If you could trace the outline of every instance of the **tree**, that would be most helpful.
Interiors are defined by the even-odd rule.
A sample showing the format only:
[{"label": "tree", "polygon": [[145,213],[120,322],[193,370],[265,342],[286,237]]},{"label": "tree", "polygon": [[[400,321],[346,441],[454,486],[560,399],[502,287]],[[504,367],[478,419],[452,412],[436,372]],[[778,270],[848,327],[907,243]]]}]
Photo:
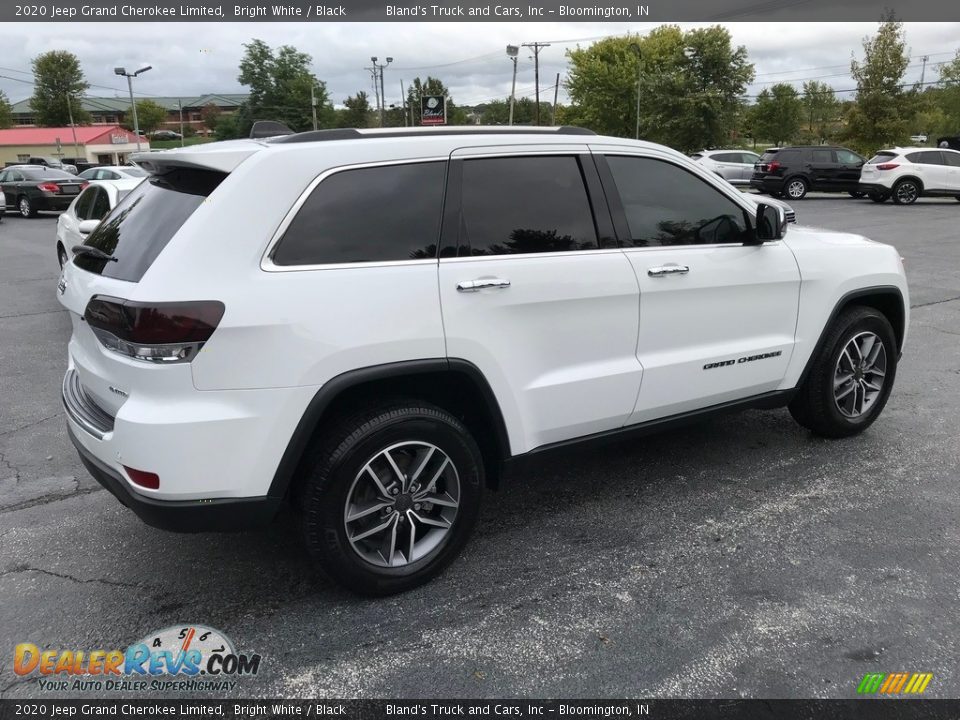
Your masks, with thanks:
[{"label": "tree", "polygon": [[448,125],[463,125],[468,123],[466,111],[461,108],[457,107],[444,84],[439,79],[428,76],[425,81],[418,77],[409,86],[407,99],[408,107],[413,107],[414,123],[415,127],[421,124],[421,97],[434,95],[447,97],[446,114]]},{"label": "tree", "polygon": [[344,100],[344,104],[345,108],[338,113],[337,122],[337,127],[360,128],[365,128],[370,126],[370,117],[372,112],[368,95],[363,91],[359,91],[356,95],[348,97]]},{"label": "tree", "polygon": [[211,131],[215,131],[222,113],[220,108],[215,103],[210,102],[201,109],[201,118],[205,127]]},{"label": "tree", "polygon": [[799,132],[803,107],[802,102],[795,88],[787,83],[778,83],[769,88],[761,91],[754,106],[750,110],[752,132],[755,138],[770,141],[777,145],[793,140]]},{"label": "tree", "polygon": [[245,113],[238,113],[237,130],[240,135],[246,135],[253,120],[275,120],[285,124],[295,131],[301,131],[313,128],[311,100],[311,87],[315,98],[319,127],[332,127],[335,116],[325,83],[318,80],[309,69],[312,59],[310,55],[285,44],[274,50],[261,40],[256,39],[244,45],[246,52],[240,64],[239,81],[250,88],[250,99]]},{"label": "tree", "polygon": [[214,129],[214,135],[217,140],[226,140],[241,137],[238,130],[236,114],[229,114],[220,116]]},{"label": "tree", "polygon": [[897,143],[905,139],[908,133],[906,106],[903,79],[909,60],[902,23],[895,20],[891,14],[881,23],[876,36],[863,38],[864,58],[862,62],[855,59],[851,60],[851,74],[857,84],[856,103],[848,118],[848,133],[855,147],[868,154],[882,147]]},{"label": "tree", "polygon": [[732,48],[729,31],[719,26],[683,31],[675,25],[664,25],[643,37],[630,35],[604,39],[588,47],[569,51],[570,67],[566,88],[575,107],[564,113],[569,120],[606,134],[633,137],[636,129],[636,109],[639,79],[641,137],[688,151],[723,144],[729,141],[740,112],[740,98],[755,74],[744,47]]},{"label": "tree", "polygon": [[960,131],[960,50],[958,50],[953,60],[941,66],[939,72],[939,81],[941,87],[936,90],[937,107],[944,117],[943,121],[944,125],[942,129],[937,131],[946,134],[955,134]]},{"label": "tree", "polygon": [[[148,134],[159,128],[167,118],[168,114],[166,109],[162,106],[151,100],[136,100],[137,122],[140,133]],[[133,126],[133,116],[132,111],[128,108],[126,116],[126,123],[132,130]]]},{"label": "tree", "polygon": [[[509,121],[509,111],[510,101],[507,97],[505,100],[496,100],[489,103],[482,109],[482,124],[495,125],[507,125]],[[515,99],[514,108],[514,125],[535,125],[536,104],[534,100],[528,97],[524,97]],[[552,116],[552,104],[541,101],[541,122],[548,125]]]},{"label": "tree", "polygon": [[32,64],[34,75],[34,93],[30,102],[37,125],[51,127],[68,126],[72,109],[73,121],[78,124],[90,124],[90,114],[82,109],[79,101],[89,87],[76,56],[66,51],[51,51],[42,54],[33,59]]},{"label": "tree", "polygon": [[803,84],[803,110],[805,127],[808,140],[812,142],[822,143],[827,140],[839,116],[840,105],[835,96],[833,88],[827,84],[816,81],[810,81]]},{"label": "tree", "polygon": [[0,89],[0,129],[4,128],[8,128],[13,125],[12,112],[12,107],[7,97],[4,92]]}]

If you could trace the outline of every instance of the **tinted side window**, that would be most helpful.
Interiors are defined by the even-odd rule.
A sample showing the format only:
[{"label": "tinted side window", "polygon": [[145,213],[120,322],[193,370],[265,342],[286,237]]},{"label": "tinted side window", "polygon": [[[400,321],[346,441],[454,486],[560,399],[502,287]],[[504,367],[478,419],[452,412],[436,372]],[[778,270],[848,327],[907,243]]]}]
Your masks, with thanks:
[{"label": "tinted side window", "polygon": [[740,206],[695,175],[669,162],[647,158],[620,156],[608,156],[607,160],[616,183],[625,212],[631,235],[631,244],[636,247],[698,244],[743,243],[750,239],[751,231],[745,212]]},{"label": "tinted side window", "polygon": [[781,151],[774,157],[770,159],[778,161],[783,165],[788,165],[797,164],[800,160],[801,152],[796,150],[788,150],[786,151]]},{"label": "tinted side window", "polygon": [[94,197],[98,191],[96,187],[91,187],[84,190],[76,202],[75,211],[78,220],[90,219],[90,211],[94,201]]},{"label": "tinted side window", "polygon": [[579,160],[576,156],[527,156],[463,160],[463,167],[459,255],[500,255],[567,251],[598,248],[597,232]]},{"label": "tinted side window", "polygon": [[811,151],[811,162],[823,164],[824,163],[831,163],[835,162],[833,152],[827,149],[815,149]]},{"label": "tinted side window", "polygon": [[320,182],[301,207],[288,227],[273,254],[274,263],[283,266],[340,263],[397,261],[435,257],[442,204],[446,162],[428,162],[361,168],[337,172]]},{"label": "tinted side window", "polygon": [[97,188],[89,218],[98,220],[103,218],[110,211],[109,198],[105,189],[101,188]]},{"label": "tinted side window", "polygon": [[843,164],[852,165],[863,163],[863,158],[849,150],[840,149],[836,151],[839,162]]},{"label": "tinted side window", "polygon": [[760,156],[753,153],[745,152],[747,153],[741,153],[741,162],[748,164],[754,164],[760,160]]},{"label": "tinted side window", "polygon": [[739,153],[722,153],[713,156],[713,159],[718,162],[726,162],[737,163],[741,162]]},{"label": "tinted side window", "polygon": [[953,152],[942,152],[941,154],[945,162],[945,164],[954,167],[960,167],[960,154]]}]

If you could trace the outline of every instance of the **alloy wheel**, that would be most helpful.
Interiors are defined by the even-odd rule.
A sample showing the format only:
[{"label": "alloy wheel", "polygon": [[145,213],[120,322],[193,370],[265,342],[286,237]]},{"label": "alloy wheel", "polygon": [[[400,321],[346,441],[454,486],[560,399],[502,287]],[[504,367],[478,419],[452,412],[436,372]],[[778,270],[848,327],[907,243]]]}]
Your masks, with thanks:
[{"label": "alloy wheel", "polygon": [[868,412],[883,390],[887,365],[886,351],[883,341],[873,332],[862,332],[850,339],[844,347],[836,363],[834,375],[834,401],[841,414],[850,419],[859,418]]},{"label": "alloy wheel", "polygon": [[450,457],[434,444],[418,441],[406,441],[383,449],[368,460],[357,474],[347,494],[343,517],[347,538],[353,550],[366,561],[376,566],[395,568],[406,566],[436,553],[448,538],[457,516],[460,500],[460,482],[458,472]]},{"label": "alloy wheel", "polygon": [[911,204],[916,201],[919,195],[919,190],[916,184],[912,182],[903,182],[896,188],[896,197],[899,202],[905,204]]},{"label": "alloy wheel", "polygon": [[21,214],[24,218],[30,217],[31,213],[31,208],[29,200],[25,197],[22,197],[19,202],[19,210]]},{"label": "alloy wheel", "polygon": [[806,194],[806,188],[804,182],[801,180],[795,180],[790,182],[787,188],[787,195],[792,199],[800,199]]}]

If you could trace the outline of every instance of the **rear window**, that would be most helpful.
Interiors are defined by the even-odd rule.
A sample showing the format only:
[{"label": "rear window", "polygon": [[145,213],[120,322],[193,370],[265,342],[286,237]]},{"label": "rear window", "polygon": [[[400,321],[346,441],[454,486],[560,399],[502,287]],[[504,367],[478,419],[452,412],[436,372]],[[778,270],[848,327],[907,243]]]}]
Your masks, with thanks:
[{"label": "rear window", "polygon": [[762,163],[768,163],[778,158],[778,151],[767,151],[761,156],[760,161]]},{"label": "rear window", "polygon": [[179,169],[159,176],[150,177],[135,188],[113,209],[83,244],[94,247],[109,255],[115,257],[116,261],[99,259],[90,255],[76,255],[74,261],[77,266],[90,272],[125,281],[138,282],[149,267],[182,225],[224,179],[226,175],[220,172],[191,169]]},{"label": "rear window", "polygon": [[34,168],[22,168],[21,171],[27,180],[60,179],[75,179],[75,176],[65,171],[57,169],[40,167]]},{"label": "rear window", "polygon": [[123,172],[128,175],[134,177],[144,177],[148,174],[141,168],[133,166],[128,166],[123,168]]},{"label": "rear window", "polygon": [[879,152],[869,160],[868,160],[866,164],[870,165],[886,163],[887,162],[896,156],[896,154],[892,152]]}]

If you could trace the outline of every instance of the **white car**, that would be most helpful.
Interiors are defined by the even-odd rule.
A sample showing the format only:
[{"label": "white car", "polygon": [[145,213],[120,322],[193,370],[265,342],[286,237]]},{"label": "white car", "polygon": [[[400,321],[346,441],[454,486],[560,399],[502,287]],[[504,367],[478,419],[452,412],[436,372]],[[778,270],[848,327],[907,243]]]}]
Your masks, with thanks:
[{"label": "white car", "polygon": [[89,182],[67,209],[59,215],[57,224],[56,245],[57,258],[61,268],[73,257],[72,248],[84,242],[89,234],[95,229],[105,215],[116,206],[118,202],[143,181],[143,177],[119,180],[102,180]]},{"label": "white car", "polygon": [[1,189],[0,191],[0,220],[1,222],[6,210],[6,200],[5,195]]},{"label": "white car", "polygon": [[761,156],[754,152],[739,150],[704,150],[690,157],[736,186],[749,186],[754,172],[754,165],[760,161]]},{"label": "white car", "polygon": [[289,502],[308,549],[332,577],[356,591],[381,595],[414,587],[434,576],[460,552],[476,523],[483,494],[554,450],[644,434],[732,409],[787,406],[800,424],[827,438],[856,435],[877,420],[891,392],[909,321],[908,288],[897,250],[856,235],[786,224],[783,209],[750,199],[698,163],[666,147],[567,128],[471,128],[314,131],[269,139],[228,141],[135,156],[152,175],[113,209],[64,269],[57,292],[73,323],[62,393],[70,436],[90,473],[148,524],[181,531],[238,529],[268,522]]},{"label": "white car", "polygon": [[90,168],[79,174],[79,177],[90,181],[101,180],[142,179],[147,176],[147,172],[134,165],[125,165],[123,166],[99,166]]},{"label": "white car", "polygon": [[960,201],[960,151],[944,148],[938,149],[910,147],[881,150],[862,167],[859,187],[875,202],[883,202],[890,198],[897,204],[912,204],[921,196],[938,197],[954,197]]},{"label": "white car", "polygon": [[910,137],[910,141],[917,143],[926,143],[928,139],[927,135],[920,134],[914,135]]}]

